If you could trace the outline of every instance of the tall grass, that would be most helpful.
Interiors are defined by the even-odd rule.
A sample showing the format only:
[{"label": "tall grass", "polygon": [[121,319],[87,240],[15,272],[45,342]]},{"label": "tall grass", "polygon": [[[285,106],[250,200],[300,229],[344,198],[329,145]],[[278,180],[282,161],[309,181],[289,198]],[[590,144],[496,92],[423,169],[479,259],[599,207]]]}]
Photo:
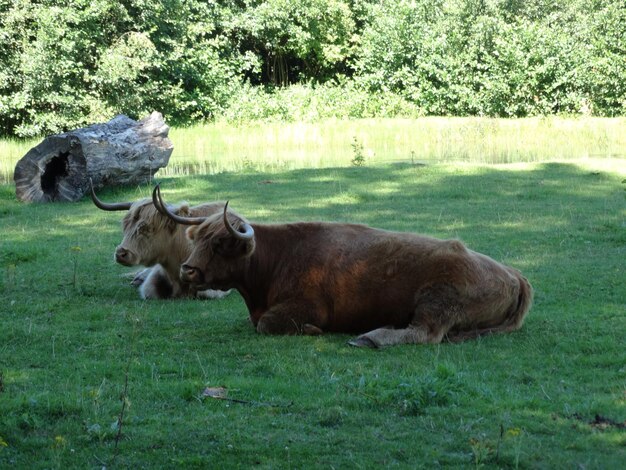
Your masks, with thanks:
[{"label": "tall grass", "polygon": [[176,174],[182,168],[205,167],[207,171],[232,170],[249,164],[261,168],[275,168],[349,166],[353,157],[353,148],[355,141],[362,146],[366,161],[382,163],[397,161],[462,161],[476,163],[502,163],[547,161],[593,157],[609,157],[626,158],[626,119],[580,118],[540,118],[518,119],[464,118],[442,118],[431,117],[415,119],[367,119],[334,121],[330,120],[314,123],[260,123],[243,126],[221,123],[172,130],[171,135],[175,148],[169,168],[163,172]]},{"label": "tall grass", "polygon": [[14,169],[17,162],[27,153],[29,149],[38,144],[40,140],[34,139],[2,138],[0,141],[0,183],[8,183],[12,181]]},{"label": "tall grass", "polygon": [[[416,119],[384,119],[328,120],[312,123],[249,123],[241,125],[220,122],[172,129],[169,135],[174,144],[174,152],[168,166],[159,173],[163,176],[216,173],[251,168],[262,170],[351,166],[355,142],[362,150],[365,163],[386,163],[395,161],[497,163],[551,161],[593,157],[610,158],[626,158],[626,118],[563,118],[559,117],[515,119],[425,117]],[[0,140],[0,182],[10,182],[15,164],[37,141]]]}]

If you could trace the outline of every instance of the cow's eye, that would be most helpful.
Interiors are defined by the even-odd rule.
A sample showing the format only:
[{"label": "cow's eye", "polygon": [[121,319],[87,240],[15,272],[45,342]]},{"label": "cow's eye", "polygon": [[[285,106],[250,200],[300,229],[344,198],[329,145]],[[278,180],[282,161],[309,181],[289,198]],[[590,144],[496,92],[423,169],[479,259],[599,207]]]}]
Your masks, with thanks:
[{"label": "cow's eye", "polygon": [[140,233],[145,234],[150,232],[150,226],[144,223],[140,223],[137,227],[137,231]]}]

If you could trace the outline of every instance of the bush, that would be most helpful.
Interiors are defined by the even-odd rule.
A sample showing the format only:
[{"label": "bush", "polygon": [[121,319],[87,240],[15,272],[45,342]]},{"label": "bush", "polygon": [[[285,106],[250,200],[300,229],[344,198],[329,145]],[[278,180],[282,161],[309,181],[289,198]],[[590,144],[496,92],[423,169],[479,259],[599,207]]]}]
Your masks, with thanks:
[{"label": "bush", "polygon": [[325,84],[317,85],[311,84],[293,85],[285,88],[275,87],[268,88],[248,85],[243,86],[237,93],[233,94],[220,118],[230,122],[244,122],[258,120],[286,122],[312,122],[324,119],[334,118],[339,119],[381,117],[417,117],[423,114],[416,106],[398,94],[391,92],[372,94],[350,81],[342,84]]},{"label": "bush", "polygon": [[374,93],[392,91],[399,94],[428,114],[452,115],[524,116],[560,113],[579,113],[582,107],[602,115],[623,114],[626,100],[625,64],[626,9],[618,3],[570,1],[491,2],[476,0],[424,0],[417,2],[387,0],[372,6],[355,59],[356,81]]}]

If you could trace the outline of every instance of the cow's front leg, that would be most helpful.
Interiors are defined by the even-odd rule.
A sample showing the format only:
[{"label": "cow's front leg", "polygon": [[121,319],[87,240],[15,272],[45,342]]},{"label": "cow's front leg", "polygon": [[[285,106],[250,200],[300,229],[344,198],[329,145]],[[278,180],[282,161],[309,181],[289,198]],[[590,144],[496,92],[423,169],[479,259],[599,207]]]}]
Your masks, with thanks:
[{"label": "cow's front leg", "polygon": [[273,306],[266,311],[260,318],[256,326],[257,332],[265,334],[288,334],[292,335],[296,334],[315,335],[322,334],[323,318],[320,311],[314,304],[301,301],[288,301]]},{"label": "cow's front leg", "polygon": [[150,274],[153,269],[152,266],[148,268],[142,269],[138,271],[131,273],[124,274],[124,277],[132,277],[130,284],[135,287],[141,286]]},{"label": "cow's front leg", "polygon": [[141,285],[139,289],[140,297],[143,299],[166,299],[175,296],[175,286],[171,281],[165,270],[159,265],[158,265],[153,268],[152,269],[147,277]]}]

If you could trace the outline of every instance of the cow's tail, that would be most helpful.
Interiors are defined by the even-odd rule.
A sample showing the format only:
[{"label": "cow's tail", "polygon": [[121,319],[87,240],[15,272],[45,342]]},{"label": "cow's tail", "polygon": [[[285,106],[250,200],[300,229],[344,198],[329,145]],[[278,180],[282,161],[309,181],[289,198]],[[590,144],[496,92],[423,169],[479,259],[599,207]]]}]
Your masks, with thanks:
[{"label": "cow's tail", "polygon": [[532,305],[533,299],[533,288],[525,277],[518,273],[519,287],[519,292],[517,297],[517,301],[513,303],[506,316],[504,321],[499,325],[491,327],[466,331],[450,332],[447,337],[448,341],[453,342],[459,342],[489,334],[510,332],[521,328],[525,318]]},{"label": "cow's tail", "polygon": [[519,273],[520,289],[516,307],[512,309],[511,315],[507,318],[513,327],[513,330],[518,329],[522,326],[523,322],[533,303],[533,289],[528,280]]}]

